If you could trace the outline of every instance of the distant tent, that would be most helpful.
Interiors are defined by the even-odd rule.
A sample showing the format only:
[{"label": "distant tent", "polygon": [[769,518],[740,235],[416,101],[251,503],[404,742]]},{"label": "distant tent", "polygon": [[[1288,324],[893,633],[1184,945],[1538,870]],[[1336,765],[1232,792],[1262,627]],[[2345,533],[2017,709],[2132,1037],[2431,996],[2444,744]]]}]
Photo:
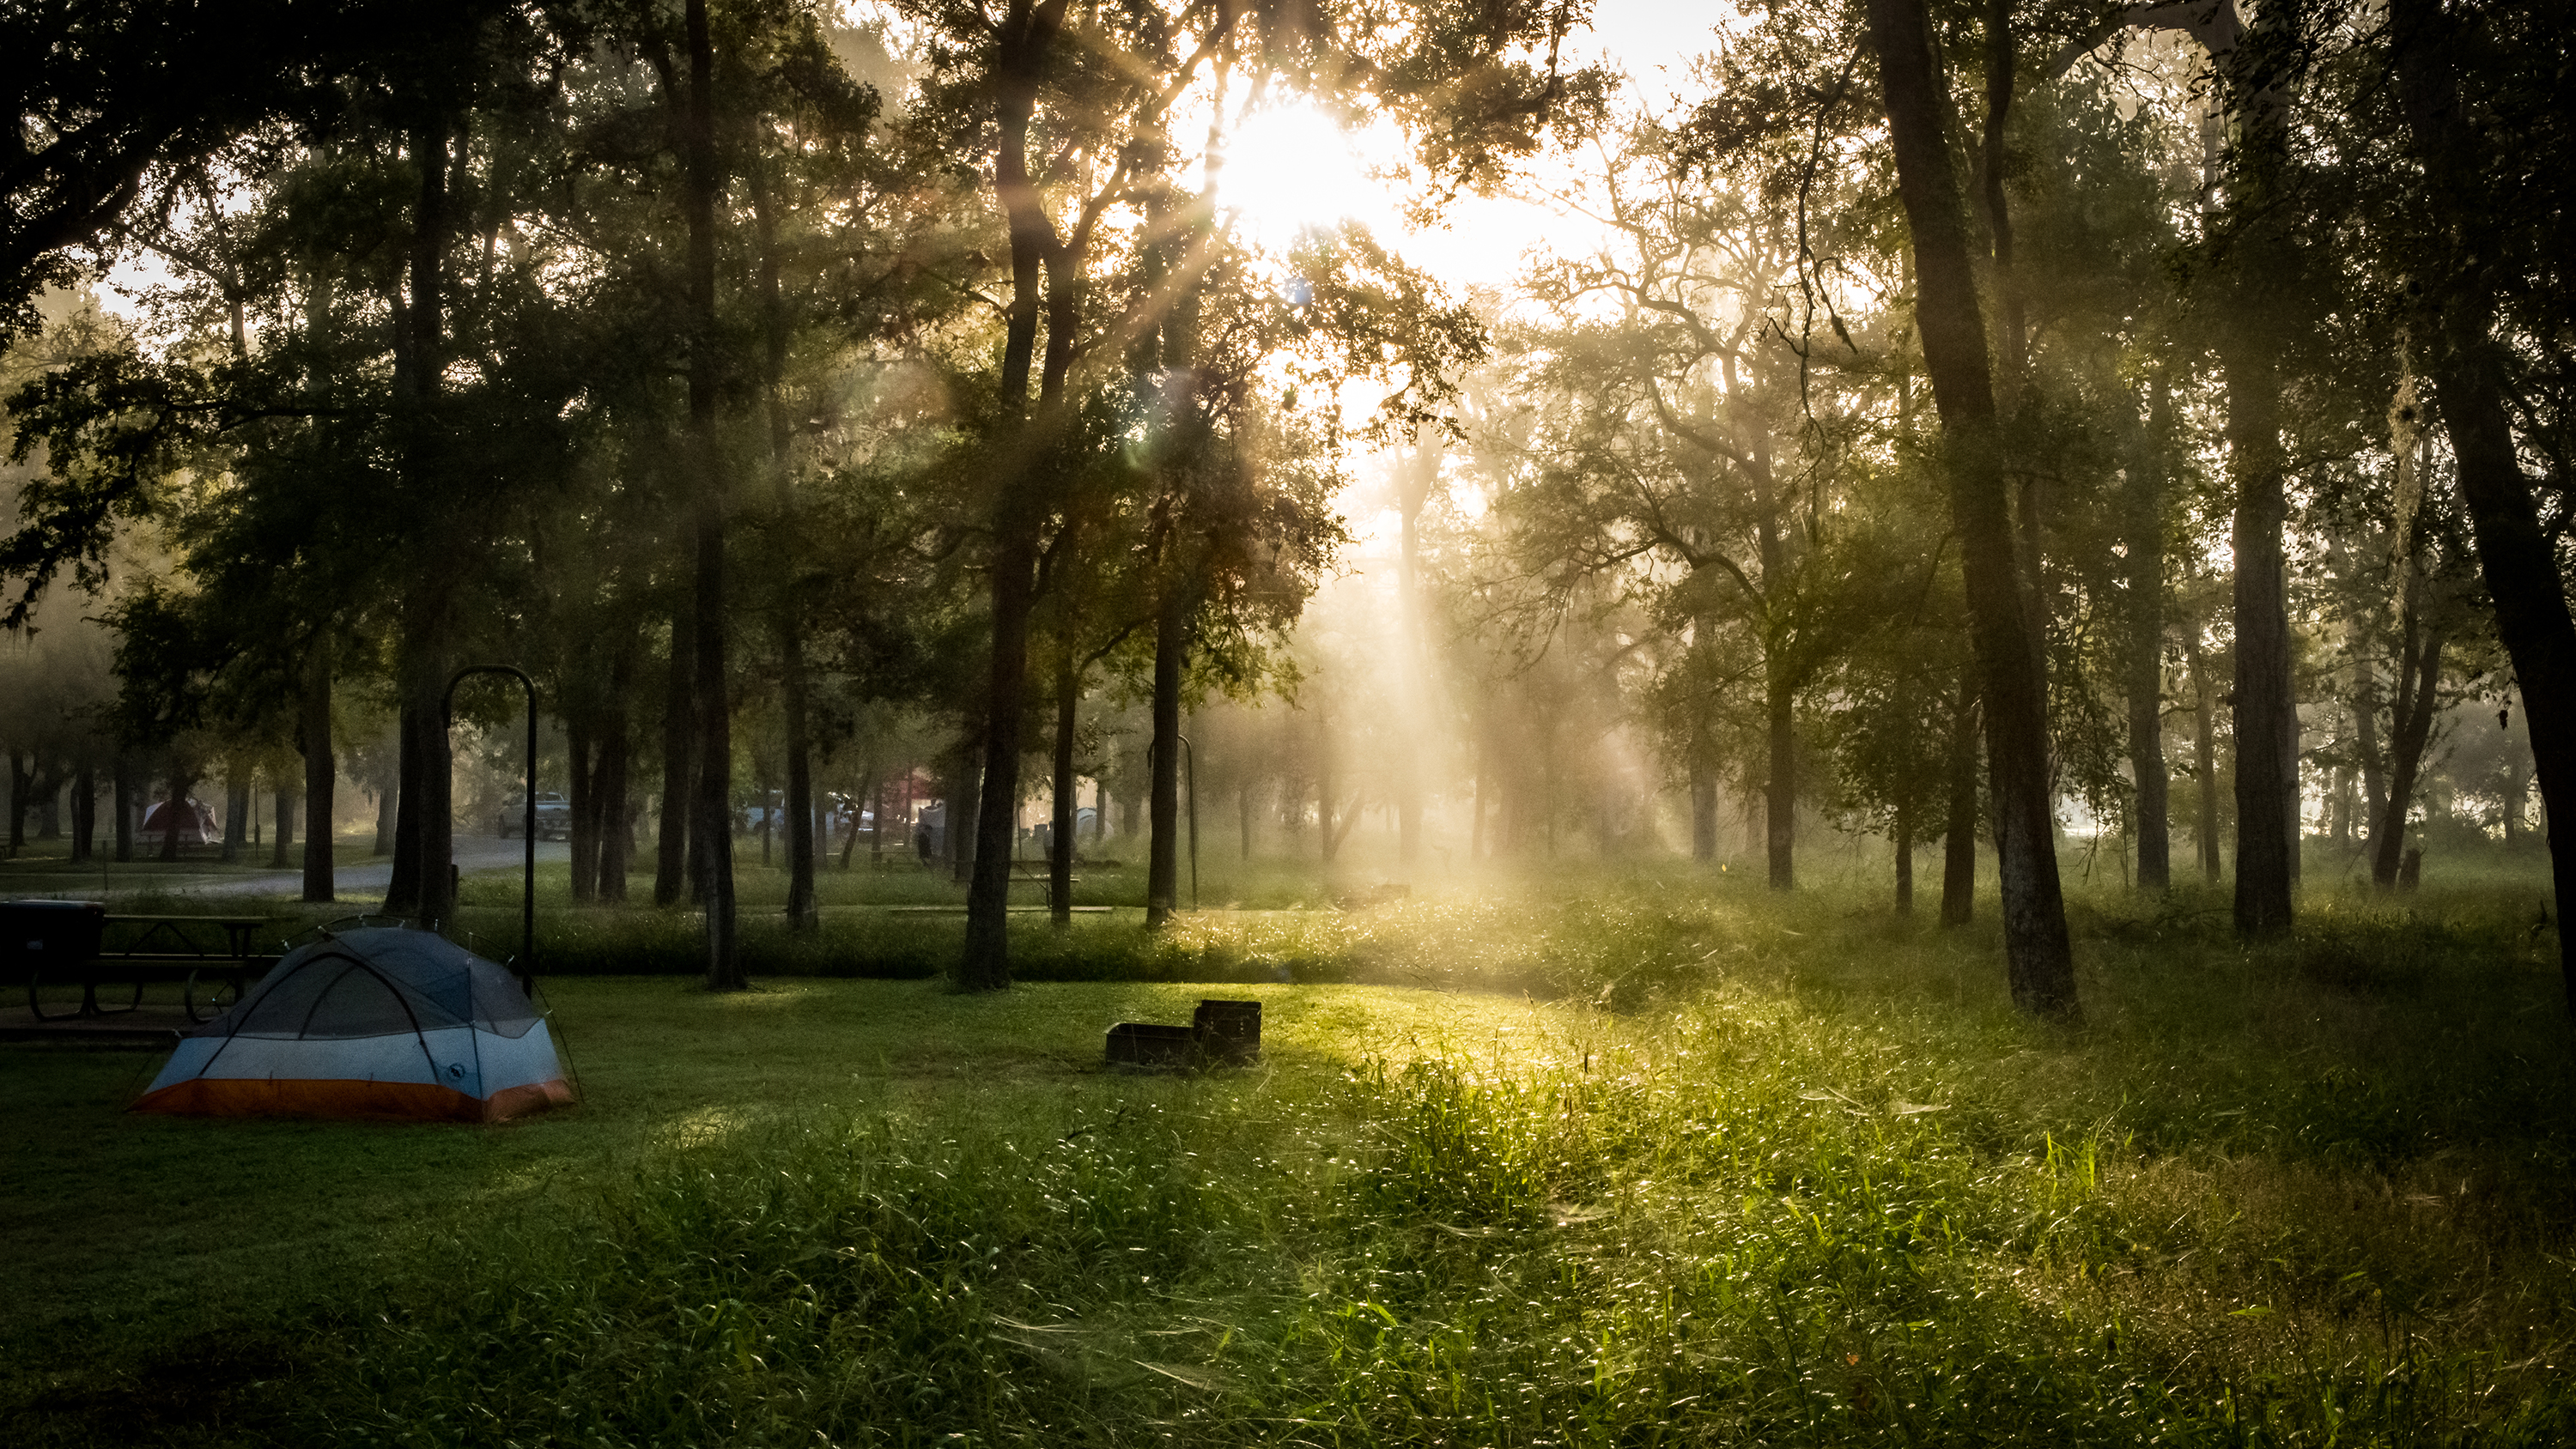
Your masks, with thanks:
[{"label": "distant tent", "polygon": [[139,832],[146,839],[157,840],[165,837],[175,819],[179,833],[179,843],[183,845],[204,845],[220,840],[221,827],[208,806],[190,797],[175,808],[166,800],[153,805],[145,816]]},{"label": "distant tent", "polygon": [[372,926],[329,936],[292,951],[228,1012],[189,1033],[132,1111],[186,1115],[311,1116],[498,1121],[573,1100],[546,1025],[508,971],[429,931]]}]

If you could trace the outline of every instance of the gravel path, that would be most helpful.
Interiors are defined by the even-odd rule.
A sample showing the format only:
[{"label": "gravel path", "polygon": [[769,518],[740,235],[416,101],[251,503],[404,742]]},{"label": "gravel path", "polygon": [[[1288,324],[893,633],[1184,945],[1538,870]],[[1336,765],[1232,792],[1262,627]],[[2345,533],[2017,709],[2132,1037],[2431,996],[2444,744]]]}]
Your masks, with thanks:
[{"label": "gravel path", "polygon": [[[109,889],[110,897],[143,893],[176,894],[209,898],[293,894],[302,890],[302,870],[292,868],[248,873],[133,875],[117,878]],[[454,840],[454,862],[467,873],[518,868],[523,863],[524,841],[461,835]],[[390,883],[391,859],[361,856],[360,863],[335,867],[334,880],[337,891],[347,895],[381,895]],[[569,843],[539,841],[536,856],[540,864],[568,861]],[[69,885],[71,876],[46,880],[46,886]]]}]

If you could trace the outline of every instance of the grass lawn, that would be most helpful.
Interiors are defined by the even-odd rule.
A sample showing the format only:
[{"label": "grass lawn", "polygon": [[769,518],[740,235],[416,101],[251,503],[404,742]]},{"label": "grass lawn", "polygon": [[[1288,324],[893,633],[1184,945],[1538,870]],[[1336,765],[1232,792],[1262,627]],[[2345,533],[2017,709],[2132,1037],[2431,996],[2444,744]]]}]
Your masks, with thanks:
[{"label": "grass lawn", "polygon": [[[829,1444],[2570,1443],[2576,1430],[2576,1081],[2551,932],[2533,923],[2529,872],[2462,881],[2394,905],[2318,888],[2293,943],[2246,953],[2224,938],[2224,898],[2188,890],[2155,909],[2105,893],[2075,911],[2088,1025],[2062,1032],[2011,1015],[1991,922],[1946,934],[1851,891],[1771,895],[1672,869],[1431,894],[1373,911],[1205,911],[1160,939],[1113,915],[1055,943],[1035,918],[1014,925],[1026,960],[1174,981],[1045,981],[974,999],[930,981],[773,976],[751,995],[709,997],[681,976],[556,978],[549,993],[588,1097],[576,1110],[499,1128],[127,1118],[144,1057],[1,1047],[0,1420],[9,1443]],[[1115,1019],[1183,1020],[1204,994],[1263,998],[1269,1059],[1257,1070],[1181,1078],[1102,1069],[1099,1032]],[[947,925],[894,917],[875,938],[934,960]],[[1258,985],[1190,986],[1189,965]]]}]

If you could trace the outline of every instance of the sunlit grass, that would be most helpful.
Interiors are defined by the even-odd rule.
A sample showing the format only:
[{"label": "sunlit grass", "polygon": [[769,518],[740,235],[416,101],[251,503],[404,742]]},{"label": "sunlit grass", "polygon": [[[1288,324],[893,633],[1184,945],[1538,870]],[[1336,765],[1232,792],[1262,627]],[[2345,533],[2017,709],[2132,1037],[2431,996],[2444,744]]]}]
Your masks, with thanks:
[{"label": "sunlit grass", "polygon": [[[1062,961],[1218,967],[1267,1004],[1267,1062],[1251,1073],[1126,1077],[1099,1067],[1099,1031],[1116,1019],[1186,1020],[1197,986],[1053,983],[964,998],[936,983],[777,977],[748,998],[707,997],[684,979],[558,979],[551,989],[592,1100],[566,1117],[499,1130],[170,1123],[113,1117],[100,1059],[0,1057],[28,1101],[20,1141],[62,1170],[53,1196],[12,1189],[10,1235],[37,1269],[12,1310],[10,1398],[46,1435],[414,1442],[1539,1444],[1957,1442],[2566,1442],[2576,1421],[2563,1370],[2576,1343],[2576,1097],[2553,953],[2519,876],[2396,900],[2313,891],[2296,941],[2248,953],[2227,938],[2223,896],[2192,888],[2157,906],[2106,890],[2077,901],[2085,1028],[2034,1027],[2008,1008],[1990,922],[1958,933],[1892,917],[1874,892],[1771,893],[1671,872],[1560,872],[1553,888],[1433,891],[1363,910],[1200,912],[1155,941],[1114,917],[1058,945]],[[220,1350],[256,1361],[193,1398],[188,1364]],[[90,1239],[140,1244],[139,1262],[80,1254]]]}]

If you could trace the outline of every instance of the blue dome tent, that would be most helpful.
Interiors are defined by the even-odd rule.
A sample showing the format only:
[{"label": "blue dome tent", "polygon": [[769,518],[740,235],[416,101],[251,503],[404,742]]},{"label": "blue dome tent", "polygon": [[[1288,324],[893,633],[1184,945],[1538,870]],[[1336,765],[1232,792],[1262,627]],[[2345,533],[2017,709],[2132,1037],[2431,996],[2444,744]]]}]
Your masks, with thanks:
[{"label": "blue dome tent", "polygon": [[432,932],[398,927],[365,927],[332,934],[293,950],[229,1011],[188,1033],[132,1111],[186,1115],[373,1117],[419,1120],[499,1121],[573,1100],[547,1026],[509,971]]}]

